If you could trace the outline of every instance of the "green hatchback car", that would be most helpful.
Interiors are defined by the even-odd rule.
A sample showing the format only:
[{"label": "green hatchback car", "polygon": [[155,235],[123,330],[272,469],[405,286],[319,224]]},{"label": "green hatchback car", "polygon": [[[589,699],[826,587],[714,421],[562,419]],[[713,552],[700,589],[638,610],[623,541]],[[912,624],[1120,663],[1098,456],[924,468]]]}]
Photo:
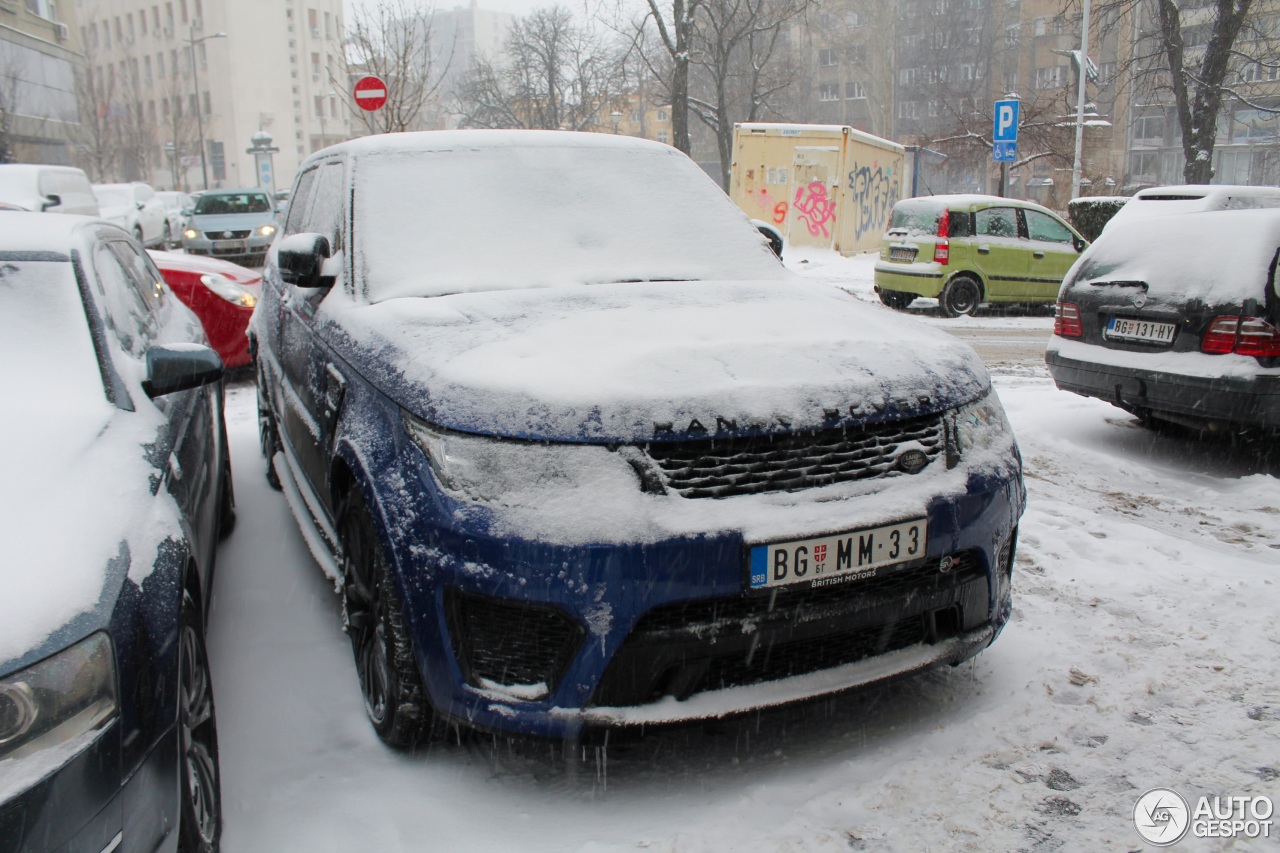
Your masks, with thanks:
[{"label": "green hatchback car", "polygon": [[941,195],[903,200],[894,206],[874,273],[875,289],[883,303],[898,310],[905,309],[916,297],[936,297],[946,316],[970,315],[982,302],[1054,303],[1064,276],[1088,243],[1071,226],[1048,209],[1031,202],[984,195]]}]

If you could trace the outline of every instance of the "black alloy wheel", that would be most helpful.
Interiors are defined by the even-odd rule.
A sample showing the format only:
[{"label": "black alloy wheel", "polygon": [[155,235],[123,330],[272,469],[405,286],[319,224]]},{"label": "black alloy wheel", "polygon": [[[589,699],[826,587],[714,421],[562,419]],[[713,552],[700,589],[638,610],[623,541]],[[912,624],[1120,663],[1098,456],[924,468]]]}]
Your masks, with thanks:
[{"label": "black alloy wheel", "polygon": [[265,373],[260,366],[257,372],[257,399],[258,421],[261,451],[266,461],[266,478],[271,488],[277,491],[282,490],[282,484],[274,464],[274,456],[282,449],[281,442],[274,418],[270,410],[266,394]]},{"label": "black alloy wheel", "polygon": [[971,315],[977,308],[981,302],[981,289],[979,285],[971,276],[961,275],[952,279],[945,289],[940,300],[941,306],[945,314],[949,317],[955,317]]},{"label": "black alloy wheel", "polygon": [[218,849],[222,826],[218,748],[213,691],[200,611],[190,593],[184,590],[179,631],[179,731],[181,755],[182,793],[179,832],[179,853],[215,853]]},{"label": "black alloy wheel", "polygon": [[901,311],[906,309],[915,299],[917,295],[913,293],[882,289],[879,292],[879,298],[883,304],[893,309]]},{"label": "black alloy wheel", "polygon": [[350,637],[366,713],[378,736],[388,745],[398,748],[411,747],[421,740],[431,721],[432,714],[416,664],[412,645],[396,586],[378,538],[373,520],[358,487],[352,487],[342,501],[338,529],[342,552],[344,628]]}]

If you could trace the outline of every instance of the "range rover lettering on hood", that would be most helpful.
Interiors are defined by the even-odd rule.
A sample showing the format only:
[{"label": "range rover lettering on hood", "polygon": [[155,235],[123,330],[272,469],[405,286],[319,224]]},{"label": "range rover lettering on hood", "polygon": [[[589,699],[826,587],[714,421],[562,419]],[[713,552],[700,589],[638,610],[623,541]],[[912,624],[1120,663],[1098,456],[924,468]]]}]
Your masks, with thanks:
[{"label": "range rover lettering on hood", "polygon": [[[739,427],[740,419],[713,415],[704,418],[694,417],[685,421],[653,421],[653,437],[660,437],[752,434],[791,430],[798,420],[807,421],[812,419],[774,415],[769,418],[746,420]],[[873,414],[883,414],[888,410],[890,402],[883,398],[853,401],[842,408],[823,408],[823,427],[832,428],[844,425],[850,421],[860,421]],[[921,394],[914,399],[896,398],[892,402],[896,412],[918,414],[932,412],[933,397]],[[714,429],[705,425],[704,421],[714,424]]]}]

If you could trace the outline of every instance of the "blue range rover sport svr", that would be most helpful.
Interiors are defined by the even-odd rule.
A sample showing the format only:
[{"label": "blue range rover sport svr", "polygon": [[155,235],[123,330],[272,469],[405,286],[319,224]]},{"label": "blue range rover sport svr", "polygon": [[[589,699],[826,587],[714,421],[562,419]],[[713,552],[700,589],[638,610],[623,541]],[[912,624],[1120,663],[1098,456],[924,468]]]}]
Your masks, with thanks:
[{"label": "blue range rover sport svr", "polygon": [[326,149],[307,159],[295,183],[288,219],[266,262],[262,300],[251,325],[257,361],[261,431],[269,478],[283,490],[318,560],[340,592],[368,716],[386,743],[411,745],[434,719],[491,730],[573,739],[592,729],[718,717],[805,699],[969,658],[990,644],[1008,619],[1017,523],[1026,502],[1017,447],[986,370],[970,348],[943,333],[787,272],[743,214],[687,157],[664,145],[606,135],[528,131],[459,131],[370,137]]}]

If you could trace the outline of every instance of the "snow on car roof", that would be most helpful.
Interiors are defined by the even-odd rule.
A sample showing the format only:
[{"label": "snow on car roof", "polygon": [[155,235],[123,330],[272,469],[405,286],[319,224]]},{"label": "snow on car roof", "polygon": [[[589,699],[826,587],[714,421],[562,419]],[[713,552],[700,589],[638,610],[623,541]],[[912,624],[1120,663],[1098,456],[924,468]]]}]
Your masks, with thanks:
[{"label": "snow on car roof", "polygon": [[1146,281],[1151,291],[1173,299],[1201,299],[1214,304],[1262,298],[1280,245],[1280,209],[1254,209],[1199,212],[1112,222],[1086,252],[1069,278],[1075,281],[1128,280]]},{"label": "snow on car roof", "polygon": [[671,147],[648,141],[597,134],[536,131],[463,131],[408,134],[357,140],[336,147],[353,153],[353,223],[358,285],[372,302],[398,297],[620,281],[779,279],[786,274],[744,214],[693,161]]}]

